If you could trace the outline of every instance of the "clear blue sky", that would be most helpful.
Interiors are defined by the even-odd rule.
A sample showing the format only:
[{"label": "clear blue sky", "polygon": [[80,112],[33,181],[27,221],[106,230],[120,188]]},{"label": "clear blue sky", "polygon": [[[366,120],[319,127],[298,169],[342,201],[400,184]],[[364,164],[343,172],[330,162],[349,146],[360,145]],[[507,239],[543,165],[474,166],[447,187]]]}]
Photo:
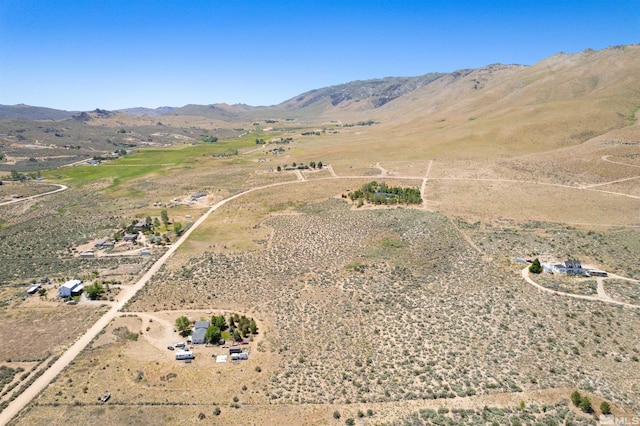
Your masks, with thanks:
[{"label": "clear blue sky", "polygon": [[26,104],[71,110],[114,109],[139,106],[150,107],[226,102],[256,105],[274,105],[308,90],[350,81],[389,76],[412,76],[501,63],[531,64],[559,52],[569,53],[640,41],[640,0],[527,1],[523,0],[472,1],[338,0],[308,1],[227,0],[213,1],[185,0],[0,0],[0,104]]}]

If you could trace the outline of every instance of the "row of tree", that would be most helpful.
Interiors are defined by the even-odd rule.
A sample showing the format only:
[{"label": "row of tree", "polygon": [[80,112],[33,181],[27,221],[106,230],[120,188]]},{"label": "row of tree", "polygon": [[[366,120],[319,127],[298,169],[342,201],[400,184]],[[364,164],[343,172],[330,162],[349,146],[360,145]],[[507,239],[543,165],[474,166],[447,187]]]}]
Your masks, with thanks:
[{"label": "row of tree", "polygon": [[[581,395],[579,391],[575,390],[571,395],[570,398],[573,404],[584,412],[590,414],[594,412],[590,399],[585,395]],[[603,401],[600,405],[600,410],[603,415],[607,415],[611,414],[611,409],[610,405],[607,401]]]},{"label": "row of tree", "polygon": [[[291,166],[299,170],[318,169],[323,169],[323,164],[321,160],[317,163],[314,161],[312,161],[307,165],[303,163],[299,163],[293,162]],[[284,169],[282,168],[287,169],[288,165],[286,164],[283,166],[285,167],[277,166],[277,171],[279,172],[283,170]]]},{"label": "row of tree", "polygon": [[421,191],[417,188],[411,188],[395,187],[389,186],[384,182],[379,183],[375,181],[364,184],[361,188],[348,193],[348,198],[355,202],[358,201],[360,207],[365,201],[372,204],[422,204]]}]

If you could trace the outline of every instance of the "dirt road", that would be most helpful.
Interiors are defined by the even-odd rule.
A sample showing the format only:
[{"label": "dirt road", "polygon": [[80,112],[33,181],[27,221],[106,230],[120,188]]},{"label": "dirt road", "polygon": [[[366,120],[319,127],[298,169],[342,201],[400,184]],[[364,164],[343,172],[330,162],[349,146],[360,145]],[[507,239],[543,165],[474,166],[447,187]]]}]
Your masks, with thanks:
[{"label": "dirt road", "polygon": [[[529,265],[522,270],[522,276],[526,282],[541,290],[552,294],[584,300],[598,301],[630,308],[640,309],[640,305],[636,305],[628,303],[617,301],[611,298],[604,293],[604,289],[602,287],[602,296],[599,290],[598,296],[591,296],[574,294],[562,292],[550,289],[540,285],[532,280],[529,275]],[[603,280],[598,280],[598,284],[600,287]]]},{"label": "dirt road", "polygon": [[[5,425],[16,415],[34,398],[88,345],[119,313],[124,306],[151,278],[200,225],[216,210],[231,201],[249,193],[273,187],[296,183],[300,183],[305,181],[294,181],[280,182],[250,189],[218,202],[212,206],[199,218],[195,222],[167,252],[151,266],[149,270],[132,286],[123,288],[118,295],[116,303],[90,328],[70,347],[62,354],[60,358],[11,403],[7,407],[0,415],[0,425]],[[68,189],[64,187],[55,192]]]},{"label": "dirt road", "polygon": [[55,186],[59,188],[45,193],[44,193],[26,197],[9,200],[10,201],[0,202],[0,206],[11,204],[15,203],[29,200],[64,191],[70,188],[66,185],[50,183],[43,184],[45,183],[41,184],[42,185],[46,185]]},{"label": "dirt road", "polygon": [[[220,201],[209,208],[155,264],[132,286],[122,289],[115,304],[48,369],[28,388],[12,402],[6,408],[0,415],[0,424],[4,425],[16,415],[52,381],[117,315],[122,308],[151,278],[200,225],[216,210],[232,200],[253,192],[279,186],[306,182],[297,176],[296,180],[275,183],[258,187],[252,188]],[[524,268],[521,275],[527,282],[543,291],[558,294],[562,296],[610,303],[632,308],[640,308],[640,306],[611,300],[604,300],[600,297],[569,294],[555,291],[544,287],[536,283],[529,277],[528,268]],[[317,180],[334,179],[368,179],[372,176],[337,176],[331,166],[327,166],[333,176],[326,178],[322,178]],[[428,178],[431,167],[430,162],[426,175],[418,177],[412,176],[385,176],[390,179],[414,179],[423,181]],[[60,188],[54,191],[8,202],[5,204],[47,195],[66,190],[68,187],[64,185],[54,184]],[[523,182],[514,180],[502,179],[465,179],[481,181]],[[575,186],[535,182],[530,182],[545,185],[557,186],[575,189]],[[617,194],[624,196],[635,198],[639,197],[626,194]],[[456,179],[454,178],[440,178],[439,180]]]}]

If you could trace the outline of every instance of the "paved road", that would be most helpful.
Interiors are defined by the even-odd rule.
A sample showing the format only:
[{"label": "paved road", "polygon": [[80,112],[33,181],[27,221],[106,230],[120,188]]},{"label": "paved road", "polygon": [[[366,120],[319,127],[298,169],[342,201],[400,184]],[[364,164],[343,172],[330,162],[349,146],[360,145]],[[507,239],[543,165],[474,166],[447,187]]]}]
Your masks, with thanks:
[{"label": "paved road", "polygon": [[45,193],[38,194],[31,196],[15,199],[3,202],[0,202],[0,206],[11,204],[24,201],[33,199],[60,192],[67,190],[69,187],[65,185],[60,184],[48,183],[37,184],[40,185],[49,185],[56,186],[59,188]]}]

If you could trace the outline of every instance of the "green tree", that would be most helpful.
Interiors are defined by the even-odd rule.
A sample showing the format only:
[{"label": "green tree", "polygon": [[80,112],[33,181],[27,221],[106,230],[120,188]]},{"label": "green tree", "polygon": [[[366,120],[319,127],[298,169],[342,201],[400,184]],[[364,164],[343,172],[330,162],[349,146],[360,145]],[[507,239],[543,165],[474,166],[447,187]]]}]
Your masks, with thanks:
[{"label": "green tree", "polygon": [[277,171],[280,172],[282,171],[282,169],[280,165],[277,166]]},{"label": "green tree", "polygon": [[611,414],[611,410],[610,405],[607,401],[603,401],[600,405],[600,411],[601,411],[603,415],[607,415]]},{"label": "green tree", "polygon": [[531,273],[540,274],[543,270],[543,269],[538,258],[535,258],[529,268],[529,270]]},{"label": "green tree", "polygon": [[210,325],[212,326],[208,327],[205,333],[205,339],[207,343],[217,344],[219,341],[221,337],[221,329],[214,325]]},{"label": "green tree", "polygon": [[161,224],[158,218],[156,216],[153,221],[153,225],[155,229],[156,228],[160,227]]},{"label": "green tree", "polygon": [[176,329],[182,336],[186,336],[190,333],[191,329],[191,324],[189,320],[186,316],[181,316],[176,319],[175,324]]},{"label": "green tree", "polygon": [[580,402],[579,407],[583,412],[588,413],[593,413],[593,409],[590,400],[587,396],[583,396]]},{"label": "green tree", "polygon": [[582,398],[581,394],[576,390],[571,394],[570,398],[572,402],[575,406],[579,406]]},{"label": "green tree", "polygon": [[179,222],[174,222],[173,225],[173,229],[174,233],[178,236],[181,235],[182,231],[182,224]]},{"label": "green tree", "polygon": [[101,282],[99,281],[95,281],[92,285],[85,287],[84,291],[91,300],[95,300],[99,298],[104,292],[104,287],[103,287]]},{"label": "green tree", "polygon": [[317,168],[320,169],[324,168],[323,167],[323,164],[320,160],[317,164]]},{"label": "green tree", "polygon": [[169,219],[167,211],[163,209],[160,213],[161,217],[161,219],[164,225],[167,226]]},{"label": "green tree", "polygon": [[228,328],[224,315],[216,316],[215,314],[211,319],[211,324],[217,327],[221,330],[226,330],[224,329]]},{"label": "green tree", "polygon": [[237,328],[233,330],[232,335],[233,339],[236,341],[240,341],[242,337],[239,330]]},{"label": "green tree", "polygon": [[339,411],[335,410],[337,411],[334,411],[333,416],[334,419],[340,419],[341,415],[340,415]]},{"label": "green tree", "polygon": [[256,334],[257,332],[257,325],[254,319],[252,318],[251,317],[249,324],[249,330],[251,333],[252,334]]}]

